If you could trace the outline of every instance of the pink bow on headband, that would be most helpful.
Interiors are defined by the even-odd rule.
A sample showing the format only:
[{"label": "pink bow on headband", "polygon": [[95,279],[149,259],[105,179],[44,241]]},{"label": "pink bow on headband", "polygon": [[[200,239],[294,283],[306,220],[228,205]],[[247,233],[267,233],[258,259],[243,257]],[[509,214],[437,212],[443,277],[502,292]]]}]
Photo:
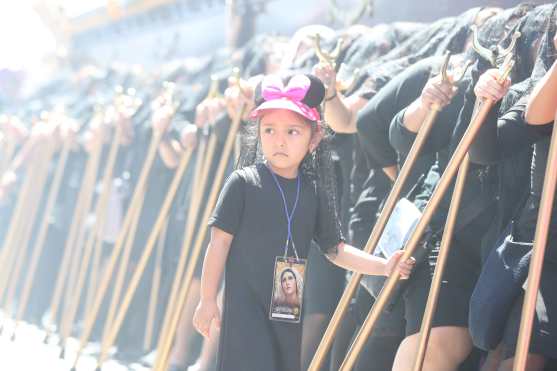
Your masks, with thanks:
[{"label": "pink bow on headband", "polygon": [[262,97],[267,101],[284,98],[296,102],[301,102],[306,95],[310,87],[311,83],[310,79],[306,76],[302,75],[297,75],[291,78],[287,86],[285,87],[281,78],[274,75],[266,76],[262,82]]},{"label": "pink bow on headband", "polygon": [[307,105],[303,101],[311,86],[311,81],[306,75],[296,75],[292,77],[286,87],[285,87],[281,78],[275,75],[268,75],[263,79],[261,87],[261,94],[265,102],[263,103],[252,112],[251,117],[254,118],[263,110],[272,108],[277,109],[287,109],[297,113],[312,121],[320,121],[320,115],[317,109]]}]

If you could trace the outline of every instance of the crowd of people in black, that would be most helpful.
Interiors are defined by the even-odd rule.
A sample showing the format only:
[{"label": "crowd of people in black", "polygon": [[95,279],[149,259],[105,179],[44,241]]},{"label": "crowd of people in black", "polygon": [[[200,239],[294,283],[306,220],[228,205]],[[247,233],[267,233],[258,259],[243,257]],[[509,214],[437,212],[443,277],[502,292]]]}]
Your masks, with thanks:
[{"label": "crowd of people in black", "polygon": [[[160,335],[165,333],[165,313],[180,310],[167,363],[169,370],[217,370],[219,329],[202,339],[191,322],[200,297],[203,254],[184,253],[191,271],[186,300],[180,305],[170,300],[175,280],[179,285],[187,275],[179,258],[207,225],[203,212],[216,206],[210,189],[220,186],[219,167],[229,174],[242,156],[244,134],[262,76],[287,71],[315,75],[324,83],[323,122],[330,135],[343,238],[353,246],[363,248],[426,117],[434,108],[439,112],[402,192],[409,204],[423,212],[476,112],[478,100],[494,102],[468,152],[469,164],[424,363],[423,370],[513,370],[521,313],[557,103],[556,56],[557,5],[522,5],[510,9],[478,8],[428,24],[400,23],[370,27],[359,25],[340,30],[315,25],[302,28],[293,37],[257,36],[241,49],[216,51],[213,55],[167,64],[155,73],[121,65],[105,69],[88,66],[62,74],[19,107],[8,107],[0,120],[1,161],[0,206],[1,251],[0,298],[4,311],[4,333],[10,319],[36,324],[61,337],[61,346],[70,335],[103,343],[115,325],[115,310],[123,308],[123,323],[116,324],[115,357],[127,362],[150,363]],[[414,269],[381,314],[356,363],[354,370],[412,370],[422,321],[453,193],[452,184],[433,216],[420,242],[421,254]],[[333,265],[316,245],[311,245],[305,279],[299,370],[307,370],[346,285],[346,271]],[[556,297],[551,288],[556,272],[557,218],[551,219],[526,370],[554,370],[557,358]],[[321,370],[339,370],[352,340],[384,286],[385,278],[368,275],[360,284]],[[140,279],[125,307],[122,298],[134,273],[140,271]],[[162,214],[162,225],[143,269],[145,249]],[[174,195],[172,187],[174,175],[186,156],[191,156]],[[226,154],[226,143],[239,119],[240,125],[231,157]],[[508,78],[500,71],[511,59],[515,62]],[[441,74],[447,53],[451,53],[447,74]],[[170,193],[172,204],[167,212],[162,207]],[[315,35],[320,34],[320,54],[315,49]]]}]

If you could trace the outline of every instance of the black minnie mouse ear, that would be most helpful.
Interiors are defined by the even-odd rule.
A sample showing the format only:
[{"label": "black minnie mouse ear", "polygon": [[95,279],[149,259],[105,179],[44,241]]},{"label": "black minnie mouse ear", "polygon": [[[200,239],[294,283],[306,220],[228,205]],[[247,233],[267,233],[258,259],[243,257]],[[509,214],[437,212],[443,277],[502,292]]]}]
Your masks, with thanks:
[{"label": "black minnie mouse ear", "polygon": [[302,102],[308,106],[312,108],[319,107],[323,100],[325,96],[325,89],[324,85],[320,79],[313,75],[309,74],[304,74],[311,80],[311,84]]}]

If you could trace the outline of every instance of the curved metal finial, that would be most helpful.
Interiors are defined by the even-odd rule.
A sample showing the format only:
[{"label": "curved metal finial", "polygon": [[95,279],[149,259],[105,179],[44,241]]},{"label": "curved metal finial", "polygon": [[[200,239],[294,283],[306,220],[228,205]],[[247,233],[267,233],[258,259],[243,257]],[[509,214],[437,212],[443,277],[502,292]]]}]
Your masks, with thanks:
[{"label": "curved metal finial", "polygon": [[442,80],[448,82],[454,86],[455,85],[462,81],[468,69],[471,65],[472,61],[468,60],[464,65],[459,75],[457,77],[453,71],[449,76],[448,69],[449,63],[451,56],[450,52],[447,52],[441,69]]},{"label": "curved metal finial", "polygon": [[334,67],[336,66],[336,61],[340,53],[344,40],[341,38],[339,38],[333,51],[329,53],[324,51],[321,47],[321,37],[319,33],[316,33],[313,39],[314,41],[314,45],[316,53],[321,63],[325,63],[330,65]]},{"label": "curved metal finial", "polygon": [[483,58],[490,62],[494,68],[497,64],[497,57],[496,52],[481,45],[479,40],[479,36],[478,27],[472,24],[471,29],[473,37],[472,40],[472,46],[475,51]]},{"label": "curved metal finial", "polygon": [[502,58],[506,58],[506,56],[512,53],[516,47],[518,39],[521,37],[521,33],[519,31],[515,31],[512,36],[511,42],[507,48],[504,48],[500,45],[497,46],[498,53],[498,57]]},{"label": "curved metal finial", "polygon": [[443,63],[441,67],[440,73],[442,77],[442,81],[447,82],[451,82],[451,80],[447,72],[451,55],[451,53],[450,52],[446,52],[444,58]]},{"label": "curved metal finial", "polygon": [[174,111],[178,108],[179,104],[174,100],[177,86],[176,83],[169,81],[164,81],[163,84],[163,92],[162,94],[164,102],[163,104],[170,104],[174,110]]},{"label": "curved metal finial", "polygon": [[454,85],[456,85],[460,83],[464,78],[468,69],[471,67],[473,61],[467,60],[459,76],[457,77],[454,76],[456,75],[453,75],[451,83]]},{"label": "curved metal finial", "polygon": [[478,29],[475,25],[471,27],[473,34],[473,43],[472,43],[474,50],[484,58],[490,62],[493,67],[497,67],[508,55],[513,53],[516,47],[518,39],[521,37],[521,33],[519,31],[515,31],[512,36],[511,42],[507,48],[503,48],[500,44],[489,49],[481,45],[479,41],[478,34]]},{"label": "curved metal finial", "polygon": [[206,98],[207,99],[212,99],[217,98],[220,96],[219,89],[219,80],[217,76],[215,75],[211,75],[210,80],[211,78],[211,83],[208,94]]},{"label": "curved metal finial", "polygon": [[504,61],[500,67],[501,74],[500,77],[498,81],[501,83],[505,81],[509,76],[515,64],[515,61],[512,53],[508,53],[506,56]]}]

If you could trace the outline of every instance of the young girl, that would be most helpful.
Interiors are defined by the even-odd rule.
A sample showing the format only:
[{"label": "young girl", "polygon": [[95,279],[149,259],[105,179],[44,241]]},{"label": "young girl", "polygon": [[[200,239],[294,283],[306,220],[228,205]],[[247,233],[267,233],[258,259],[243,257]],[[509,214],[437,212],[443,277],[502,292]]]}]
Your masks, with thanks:
[{"label": "young girl", "polygon": [[[204,261],[201,285],[201,299],[194,317],[194,326],[205,336],[209,336],[212,323],[220,327],[220,313],[217,303],[217,294],[222,274],[226,266],[225,293],[218,363],[218,370],[243,371],[300,371],[301,310],[288,310],[292,307],[272,305],[273,294],[281,283],[281,274],[287,267],[302,277],[310,243],[313,238],[329,259],[338,266],[368,275],[389,275],[397,270],[404,279],[410,274],[414,260],[400,262],[400,252],[387,261],[370,255],[344,243],[336,213],[336,203],[330,158],[323,135],[318,108],[323,99],[325,90],[320,80],[310,75],[294,75],[285,82],[277,76],[266,76],[255,91],[256,107],[250,117],[254,120],[256,132],[253,143],[244,143],[240,169],[233,172],[224,186],[209,224],[211,228],[211,239]],[[301,299],[304,287],[298,287],[297,292]]]}]

